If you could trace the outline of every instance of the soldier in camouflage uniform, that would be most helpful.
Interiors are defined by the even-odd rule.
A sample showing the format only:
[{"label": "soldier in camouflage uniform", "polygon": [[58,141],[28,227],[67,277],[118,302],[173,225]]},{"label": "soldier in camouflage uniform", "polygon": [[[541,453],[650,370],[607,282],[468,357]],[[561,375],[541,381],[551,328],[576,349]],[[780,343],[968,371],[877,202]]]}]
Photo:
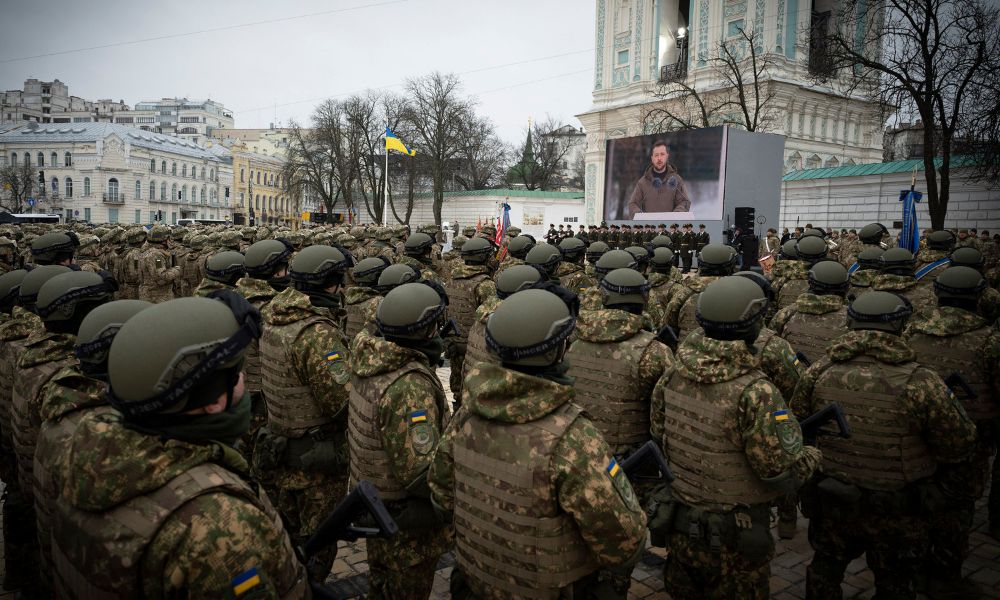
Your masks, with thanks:
[{"label": "soldier in camouflage uniform", "polygon": [[369,573],[369,599],[425,599],[429,597],[438,560],[448,549],[448,528],[435,518],[426,484],[427,471],[449,412],[445,395],[434,369],[440,363],[444,345],[440,331],[447,317],[447,299],[436,286],[411,282],[395,289],[381,301],[376,318],[379,336],[363,331],[352,342],[350,364],[353,375],[351,386],[348,433],[350,444],[352,482],[367,480],[376,486],[391,515],[400,527],[400,533],[389,540],[371,539],[367,542]]},{"label": "soldier in camouflage uniform", "polygon": [[521,234],[511,239],[507,247],[507,252],[497,270],[497,276],[506,269],[515,266],[525,264],[525,259],[528,253],[536,244],[535,238],[527,234]]},{"label": "soldier in camouflage uniform", "polygon": [[162,302],[173,298],[174,284],[180,277],[180,268],[174,264],[174,257],[168,248],[169,228],[161,225],[156,225],[147,232],[147,240],[138,256],[139,263],[140,283],[138,290],[139,299],[155,303]]},{"label": "soldier in camouflage uniform", "polygon": [[606,243],[602,241],[595,241],[589,245],[585,254],[586,260],[585,273],[592,278],[596,280],[596,271],[595,266],[601,257],[610,250],[610,249]]},{"label": "soldier in camouflage uniform", "polygon": [[[962,403],[967,414],[976,424],[978,435],[977,451],[967,460],[951,466],[940,476],[958,500],[936,515],[930,529],[931,548],[928,558],[928,593],[935,597],[949,592],[956,597],[978,598],[982,592],[970,581],[962,581],[962,564],[969,551],[969,536],[977,500],[982,496],[989,473],[989,459],[995,454],[998,436],[997,425],[1000,414],[1000,334],[976,312],[978,298],[986,287],[981,274],[970,267],[955,266],[944,270],[934,283],[937,307],[912,317],[907,327],[905,339],[916,354],[916,361],[945,379],[956,373],[961,374],[972,392]],[[1000,474],[995,462],[994,482]]]},{"label": "soldier in camouflage uniform", "polygon": [[[115,338],[109,356],[110,401],[119,412],[84,417],[71,436],[56,476],[64,487],[54,519],[53,542],[57,585],[71,598],[95,595],[154,599],[180,597],[264,597],[309,598],[308,583],[280,519],[269,500],[244,479],[246,464],[230,446],[247,428],[250,406],[241,401],[244,389],[240,366],[246,343],[260,331],[258,314],[235,294],[224,292],[226,303],[202,298],[183,298],[153,306],[128,320]],[[209,355],[219,367],[205,371],[191,370]],[[150,345],[150,335],[159,335],[158,343]]]},{"label": "soldier in camouflage uniform", "polygon": [[182,296],[191,296],[204,277],[204,269],[206,258],[209,253],[205,249],[205,245],[207,240],[206,236],[196,233],[191,235],[189,242],[190,250],[179,264],[181,271],[181,275],[180,279],[182,292]]},{"label": "soldier in camouflage uniform", "polygon": [[885,226],[879,223],[870,223],[859,230],[857,237],[850,245],[841,251],[841,261],[843,265],[849,269],[857,260],[858,255],[869,249],[874,249],[885,250],[886,246],[884,242],[888,235],[888,231]]},{"label": "soldier in camouflage uniform", "polygon": [[770,504],[782,494],[793,493],[815,471],[821,453],[803,445],[801,432],[777,388],[758,367],[759,361],[752,350],[766,311],[767,299],[758,285],[742,277],[722,277],[709,285],[699,294],[697,318],[703,330],[694,331],[680,343],[672,369],[663,376],[654,393],[651,416],[651,433],[660,443],[677,477],[666,498],[662,497],[650,525],[666,538],[668,557],[664,567],[665,589],[673,598],[767,598],[774,543],[770,533]]},{"label": "soldier in camouflage uniform", "polygon": [[139,299],[139,289],[142,282],[141,262],[140,258],[146,238],[146,230],[141,227],[134,227],[127,230],[124,237],[127,248],[120,258],[117,271],[112,273],[120,285],[119,298],[126,299]]},{"label": "soldier in camouflage uniform", "polygon": [[824,456],[819,473],[802,492],[802,512],[810,519],[808,540],[816,553],[807,570],[807,598],[841,598],[841,583],[848,563],[865,552],[867,563],[874,573],[877,597],[915,598],[915,581],[924,559],[929,516],[950,502],[947,489],[935,481],[935,471],[968,458],[975,448],[976,428],[939,376],[918,364],[913,350],[901,336],[913,309],[905,298],[886,292],[869,292],[854,300],[848,311],[850,331],[832,342],[825,357],[808,368],[790,402],[794,413],[804,419],[834,401],[840,404],[854,433],[850,440],[827,435],[816,438]]},{"label": "soldier in camouflage uniform", "polygon": [[879,274],[872,281],[871,290],[889,292],[906,297],[911,304],[914,311],[919,312],[925,309],[932,308],[935,304],[932,288],[925,286],[921,286],[914,276],[916,259],[908,249],[896,247],[886,250],[879,259]]},{"label": "soldier in camouflage uniform", "polygon": [[562,261],[555,270],[555,275],[559,280],[561,286],[578,294],[595,285],[595,281],[586,273],[583,264],[587,247],[583,241],[575,237],[568,237],[559,243],[559,249],[562,254]]},{"label": "soldier in camouflage uniform", "polygon": [[380,276],[391,264],[388,259],[381,257],[364,258],[352,268],[352,278],[355,284],[345,290],[344,297],[346,316],[346,326],[345,333],[348,339],[352,340],[368,324],[368,316],[373,314],[382,297],[378,287],[378,281]]},{"label": "soldier in camouflage uniform", "polygon": [[476,309],[496,293],[496,288],[492,278],[495,267],[494,254],[494,245],[488,240],[481,238],[472,238],[462,247],[462,256],[464,263],[454,268],[447,283],[444,288],[450,301],[448,307],[449,318],[454,319],[457,326],[457,332],[447,340],[447,355],[450,367],[450,379],[449,384],[456,405],[461,405],[463,394],[462,375],[469,332],[474,322]]},{"label": "soldier in camouflage uniform", "polygon": [[922,247],[918,252],[916,258],[917,262],[915,275],[922,285],[933,285],[934,279],[944,270],[950,266],[950,257],[955,245],[955,236],[951,231],[945,230],[931,232],[926,238],[926,247]]},{"label": "soldier in camouflage uniform", "polygon": [[721,244],[709,244],[703,249],[699,262],[698,276],[689,277],[684,280],[686,292],[675,294],[665,309],[662,322],[672,327],[678,338],[682,339],[689,333],[697,329],[696,311],[698,296],[707,286],[721,277],[732,275],[735,271],[738,255],[732,247]]},{"label": "soldier in camouflage uniform", "polygon": [[397,264],[407,264],[420,272],[422,279],[442,283],[431,258],[431,254],[434,242],[432,237],[425,233],[416,232],[410,235],[405,242],[404,254],[396,259]]},{"label": "soldier in camouflage uniform", "polygon": [[661,329],[668,324],[665,322],[666,308],[675,295],[686,293],[686,289],[682,282],[683,280],[679,272],[673,266],[673,252],[667,247],[656,247],[650,257],[650,266],[651,272],[649,276],[650,292],[650,314],[654,315],[656,329]]},{"label": "soldier in camouflage uniform", "polygon": [[79,239],[74,232],[60,232],[54,231],[37,237],[30,243],[31,263],[37,265],[59,265],[68,266],[73,263],[76,250],[79,245]]},{"label": "soldier in camouflage uniform", "polygon": [[[581,311],[594,310],[599,310],[603,307],[600,282],[608,273],[621,268],[628,268],[639,272],[639,264],[634,255],[624,250],[610,250],[602,254],[594,264],[594,277],[597,283],[594,287],[589,288],[579,295]],[[654,330],[656,318],[648,316],[647,329]],[[647,306],[647,308],[657,308]]]},{"label": "soldier in camouflage uniform", "polygon": [[796,241],[795,250],[797,268],[790,268],[783,273],[782,277],[773,281],[772,287],[777,299],[775,310],[768,315],[769,319],[773,317],[774,312],[794,304],[797,298],[808,290],[808,269],[817,262],[826,258],[827,246],[822,237],[807,234]]},{"label": "soldier in camouflage uniform", "polygon": [[503,300],[489,319],[486,340],[502,365],[479,363],[468,372],[466,402],[449,424],[434,456],[428,477],[434,501],[445,513],[454,515],[456,565],[451,578],[452,598],[577,597],[569,594],[599,594],[598,568],[630,570],[644,551],[647,520],[632,488],[603,438],[591,421],[573,402],[572,382],[566,375],[567,365],[561,360],[574,325],[574,309],[558,296],[543,290],[525,290]]},{"label": "soldier in camouflage uniform", "polygon": [[76,253],[76,264],[83,270],[95,273],[106,269],[100,264],[100,241],[98,237],[93,235],[83,235],[79,237],[80,245]]},{"label": "soldier in camouflage uniform", "polygon": [[207,261],[205,267],[205,277],[193,292],[195,296],[207,297],[215,291],[223,290],[236,291],[237,282],[245,276],[245,256],[237,251],[226,250],[213,254]]},{"label": "soldier in camouflage uniform", "polygon": [[545,243],[534,245],[525,257],[525,264],[533,266],[539,270],[547,280],[558,282],[558,279],[555,274],[562,260],[562,253],[556,245]]},{"label": "soldier in camouflage uniform", "polygon": [[[327,246],[311,246],[299,252],[290,263],[291,286],[274,297],[261,314],[265,325],[260,345],[264,395],[268,413],[268,425],[260,431],[254,450],[255,472],[271,472],[277,492],[276,504],[288,523],[296,545],[304,544],[347,491],[348,454],[346,440],[349,371],[347,341],[341,325],[343,318],[341,287],[351,259],[338,249]],[[322,581],[329,574],[336,547],[321,554],[310,566],[310,574]]]},{"label": "soldier in camouflage uniform", "polygon": [[[1000,317],[1000,291],[993,287],[987,287],[979,296],[977,312],[990,323],[996,324]],[[967,266],[986,276],[985,262],[982,252],[973,248],[958,248],[950,255],[950,265],[955,266]]]},{"label": "soldier in camouflage uniform", "polygon": [[11,272],[19,267],[18,250],[16,241],[6,237],[0,237],[0,274]]},{"label": "soldier in camouflage uniform", "polygon": [[776,334],[787,340],[796,351],[801,353],[810,361],[818,360],[826,354],[826,347],[835,338],[846,332],[847,312],[846,297],[850,284],[847,270],[840,264],[834,261],[828,260],[816,263],[809,271],[809,291],[799,296],[794,304],[779,311],[771,320],[770,327]]},{"label": "soldier in camouflage uniform", "polygon": [[393,262],[396,258],[395,248],[392,244],[393,233],[391,229],[387,227],[378,227],[375,231],[371,242],[365,246],[364,251],[359,254],[359,258],[372,258],[381,257]]},{"label": "soldier in camouflage uniform", "polygon": [[868,291],[872,291],[871,286],[875,278],[879,275],[880,259],[882,255],[885,251],[880,248],[868,248],[857,255],[855,263],[847,269],[850,276],[850,287],[848,292],[847,299],[851,300]]}]

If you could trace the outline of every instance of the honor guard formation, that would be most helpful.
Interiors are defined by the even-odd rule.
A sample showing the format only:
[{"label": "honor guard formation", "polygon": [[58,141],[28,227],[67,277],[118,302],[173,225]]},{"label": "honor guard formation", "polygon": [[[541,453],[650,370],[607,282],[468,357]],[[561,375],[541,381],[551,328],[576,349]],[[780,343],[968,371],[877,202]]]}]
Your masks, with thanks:
[{"label": "honor guard formation", "polygon": [[[651,546],[663,548],[662,587],[674,600],[769,598],[775,537],[807,536],[813,556],[802,564],[809,599],[840,599],[849,562],[865,556],[877,598],[979,598],[985,590],[962,576],[977,503],[1000,464],[993,460],[1000,434],[1000,240],[967,231],[925,231],[916,254],[898,246],[881,223],[831,233],[810,226],[760,239],[759,265],[745,264],[734,246],[711,242],[703,224],[626,224],[551,228],[538,240],[516,228],[466,227],[449,242],[439,226],[325,226],[304,230],[208,225],[178,226],[0,225],[0,478],[3,482],[4,587],[27,599],[326,598],[338,541],[367,538],[368,597],[394,600],[430,598],[438,560],[451,553],[450,596],[463,599],[627,598],[633,569]],[[992,486],[987,534],[1000,538],[1000,490]],[[800,512],[809,529],[797,532]]]}]

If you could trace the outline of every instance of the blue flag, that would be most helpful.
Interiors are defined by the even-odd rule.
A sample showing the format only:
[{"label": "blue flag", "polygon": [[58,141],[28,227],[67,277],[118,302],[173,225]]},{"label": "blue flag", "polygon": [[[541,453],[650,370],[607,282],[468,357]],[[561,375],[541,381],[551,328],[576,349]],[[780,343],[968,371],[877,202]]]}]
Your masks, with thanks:
[{"label": "blue flag", "polygon": [[903,228],[900,236],[899,247],[905,248],[915,255],[918,251],[919,247],[920,233],[916,210],[916,203],[922,199],[922,193],[912,189],[900,191],[900,199],[903,203]]}]

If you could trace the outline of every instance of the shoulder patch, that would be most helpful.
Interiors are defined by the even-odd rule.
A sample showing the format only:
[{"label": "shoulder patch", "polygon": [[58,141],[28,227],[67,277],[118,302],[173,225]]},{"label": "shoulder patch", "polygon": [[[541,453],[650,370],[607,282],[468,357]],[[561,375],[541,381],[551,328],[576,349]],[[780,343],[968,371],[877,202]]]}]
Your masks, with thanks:
[{"label": "shoulder patch", "polygon": [[427,421],[427,414],[425,410],[420,410],[418,411],[414,411],[410,413],[408,419],[410,424],[422,423]]},{"label": "shoulder patch", "polygon": [[238,598],[255,587],[261,584],[261,579],[256,567],[252,568],[234,578],[231,583],[234,595]]},{"label": "shoulder patch", "polygon": [[611,480],[612,485],[615,489],[626,506],[631,510],[641,510],[641,507],[632,487],[620,465],[613,456],[605,469],[606,474]]},{"label": "shoulder patch", "polygon": [[336,351],[332,351],[325,355],[325,359],[332,362],[343,361],[343,356],[340,352]]},{"label": "shoulder patch", "polygon": [[411,443],[414,451],[421,456],[429,455],[437,445],[437,433],[434,427],[430,423],[422,422],[410,427],[409,434]]}]

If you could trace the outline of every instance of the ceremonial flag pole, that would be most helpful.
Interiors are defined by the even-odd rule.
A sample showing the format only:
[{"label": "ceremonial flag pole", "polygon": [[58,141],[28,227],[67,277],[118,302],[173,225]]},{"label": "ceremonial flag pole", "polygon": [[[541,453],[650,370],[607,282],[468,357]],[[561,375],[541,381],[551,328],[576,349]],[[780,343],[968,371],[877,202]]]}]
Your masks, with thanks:
[{"label": "ceremonial flag pole", "polygon": [[903,202],[903,226],[899,242],[899,247],[906,248],[915,255],[919,250],[920,233],[916,211],[916,205],[922,198],[922,192],[915,191],[916,173],[916,166],[911,177],[911,185],[910,190],[901,190],[899,200]]},{"label": "ceremonial flag pole", "polygon": [[400,140],[395,135],[392,131],[387,122],[385,132],[385,179],[384,202],[382,214],[382,224],[384,227],[387,223],[387,211],[389,199],[389,167],[389,151],[393,150],[411,157],[415,155],[415,151],[410,149]]}]

